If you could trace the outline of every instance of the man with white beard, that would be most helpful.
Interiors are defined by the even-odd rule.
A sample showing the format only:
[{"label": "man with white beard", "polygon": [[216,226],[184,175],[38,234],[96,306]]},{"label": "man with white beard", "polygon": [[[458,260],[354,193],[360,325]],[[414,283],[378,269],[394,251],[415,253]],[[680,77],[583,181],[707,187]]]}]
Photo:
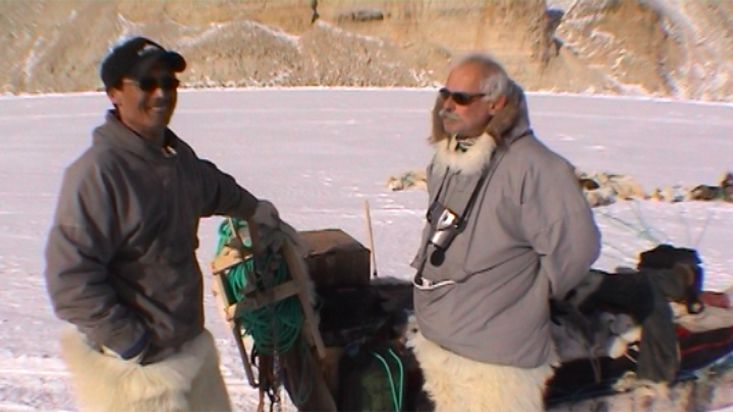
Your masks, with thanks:
[{"label": "man with white beard", "polygon": [[429,209],[420,248],[412,264],[416,269],[414,303],[419,332],[410,342],[425,374],[425,388],[439,411],[538,411],[543,409],[543,392],[556,358],[550,334],[549,298],[562,298],[584,278],[600,252],[600,235],[570,163],[538,141],[530,127],[526,99],[521,88],[511,80],[499,63],[485,54],[472,54],[453,65],[444,88],[440,89],[433,113],[433,132],[430,140],[436,151],[428,170]]}]

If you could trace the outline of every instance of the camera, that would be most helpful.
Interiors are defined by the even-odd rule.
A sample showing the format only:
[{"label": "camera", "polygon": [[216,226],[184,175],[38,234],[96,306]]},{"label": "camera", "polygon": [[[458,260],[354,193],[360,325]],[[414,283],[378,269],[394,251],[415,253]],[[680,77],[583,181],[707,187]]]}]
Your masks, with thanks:
[{"label": "camera", "polygon": [[430,207],[427,214],[427,219],[432,228],[432,234],[428,242],[441,251],[446,251],[455,238],[462,231],[462,221],[461,217],[451,210],[436,201]]}]

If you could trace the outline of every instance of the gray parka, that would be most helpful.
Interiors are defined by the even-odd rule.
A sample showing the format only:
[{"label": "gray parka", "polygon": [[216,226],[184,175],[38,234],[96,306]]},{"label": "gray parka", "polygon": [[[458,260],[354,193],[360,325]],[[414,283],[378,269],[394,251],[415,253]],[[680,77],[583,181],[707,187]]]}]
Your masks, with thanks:
[{"label": "gray parka", "polygon": [[255,210],[257,199],[209,162],[198,158],[192,149],[171,131],[166,129],[166,144],[175,150],[167,153],[133,133],[109,111],[105,123],[93,132],[93,145],[65,171],[54,221],[48,237],[45,272],[48,292],[57,315],[77,326],[93,344],[105,346],[124,356],[139,352],[142,347],[149,346],[145,362],[153,362],[202,332],[204,323],[202,274],[195,256],[199,218],[216,214],[226,214],[248,219]]},{"label": "gray parka", "polygon": [[[549,325],[549,297],[562,297],[579,283],[599,254],[600,236],[591,211],[580,189],[571,165],[536,139],[530,130],[525,100],[520,88],[519,114],[502,135],[504,139],[488,162],[496,169],[480,189],[476,203],[467,216],[467,224],[448,249],[442,264],[434,266],[430,261],[434,246],[425,247],[431,232],[430,223],[426,224],[420,249],[412,265],[418,270],[426,259],[421,276],[430,281],[455,281],[429,290],[415,289],[414,300],[417,320],[421,331],[426,338],[460,355],[482,362],[528,368],[537,367],[551,360],[552,347]],[[462,212],[479,180],[480,174],[464,175],[436,166],[435,159],[428,169],[428,188],[431,203],[442,185],[439,201],[456,212]],[[445,139],[435,145],[449,144]]]}]

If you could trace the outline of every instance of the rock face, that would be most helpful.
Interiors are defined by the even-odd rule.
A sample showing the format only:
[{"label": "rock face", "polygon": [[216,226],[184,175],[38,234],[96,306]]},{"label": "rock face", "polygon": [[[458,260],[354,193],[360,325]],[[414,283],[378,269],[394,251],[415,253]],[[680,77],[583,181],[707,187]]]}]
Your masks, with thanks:
[{"label": "rock face", "polygon": [[553,1],[550,9],[544,0],[254,0],[160,1],[28,0],[0,2],[0,46],[5,62],[0,68],[0,90],[7,93],[61,92],[98,90],[102,87],[97,72],[100,61],[110,47],[125,36],[144,34],[185,55],[190,67],[180,76],[186,87],[299,86],[428,86],[443,82],[450,59],[465,52],[478,50],[493,53],[506,67],[511,75],[530,90],[652,95],[709,100],[733,101],[733,1],[613,0]]},{"label": "rock face", "polygon": [[714,1],[710,0],[693,1],[677,0],[582,0],[570,6],[556,34],[565,41],[565,48],[573,53],[587,67],[594,67],[606,77],[610,87],[623,94],[649,94],[692,99],[733,101],[733,1],[727,0]]}]

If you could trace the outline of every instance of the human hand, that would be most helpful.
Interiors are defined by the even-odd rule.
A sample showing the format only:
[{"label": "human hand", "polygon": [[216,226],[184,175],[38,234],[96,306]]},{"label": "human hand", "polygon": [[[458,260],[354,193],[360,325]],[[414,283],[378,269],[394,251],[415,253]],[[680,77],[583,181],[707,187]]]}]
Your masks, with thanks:
[{"label": "human hand", "polygon": [[105,345],[99,345],[99,350],[103,355],[118,359],[119,360],[132,363],[140,364],[148,351],[150,344],[150,338],[148,332],[144,331],[142,335],[127,349],[121,353]]},{"label": "human hand", "polygon": [[272,203],[268,201],[260,200],[251,220],[255,227],[256,239],[253,244],[255,255],[259,257],[268,257],[279,253],[287,241],[293,247],[297,255],[303,257],[307,252],[307,248],[303,240],[294,228],[280,219],[278,211]]}]

